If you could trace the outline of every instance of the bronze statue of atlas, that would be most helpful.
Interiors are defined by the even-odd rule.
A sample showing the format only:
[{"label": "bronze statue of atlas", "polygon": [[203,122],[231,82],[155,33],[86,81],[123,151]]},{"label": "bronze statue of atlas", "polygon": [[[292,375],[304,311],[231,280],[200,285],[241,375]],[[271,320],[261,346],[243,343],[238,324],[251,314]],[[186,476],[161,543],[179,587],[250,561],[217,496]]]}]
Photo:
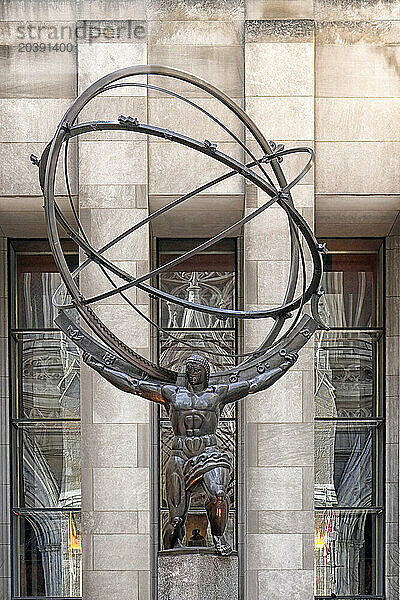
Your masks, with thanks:
[{"label": "bronze statue of atlas", "polygon": [[[318,317],[318,301],[321,295],[322,255],[326,248],[317,242],[308,224],[294,206],[290,191],[312,167],[313,151],[306,147],[288,149],[267,140],[247,114],[225,94],[207,82],[191,74],[164,66],[145,65],[125,68],[106,75],[87,88],[71,105],[39,160],[32,156],[32,161],[39,166],[39,177],[44,196],[49,241],[64,287],[53,299],[60,313],[54,322],[82,349],[84,361],[117,388],[163,405],[170,419],[174,437],[166,471],[166,496],[169,512],[169,520],[163,535],[164,549],[182,548],[191,495],[200,486],[205,494],[205,506],[216,551],[224,556],[232,551],[224,536],[229,510],[228,487],[232,469],[232,457],[217,446],[216,429],[224,406],[273,385],[296,361],[299,350],[309,341],[316,329],[324,327]],[[225,173],[172,201],[99,248],[94,247],[86,234],[73,205],[68,176],[68,143],[75,137],[97,131],[123,131],[159,138],[191,148],[226,166]],[[278,206],[286,213],[290,235],[291,262],[285,295],[281,306],[255,311],[238,310],[198,304],[170,294],[148,283],[152,278],[171,269],[245,225],[273,205]],[[168,369],[141,356],[115,335],[97,315],[92,305],[118,294],[148,322],[159,330],[160,326],[145,315],[131,302],[125,292],[134,286],[152,297],[221,318],[246,319],[272,318],[273,323],[264,340],[254,352],[234,356],[243,359],[233,368],[211,373],[208,361],[195,347],[182,372]],[[138,277],[126,271],[105,256],[107,250],[173,208],[215,185],[235,176],[241,176],[267,194],[268,199],[252,212],[184,254]],[[78,116],[88,103],[102,93],[127,86],[148,88],[173,97],[195,108],[219,126],[241,147],[248,159],[243,163],[221,151],[213,141],[192,138],[175,131],[140,122],[136,117],[122,115],[113,120],[100,120],[78,123]],[[164,87],[131,79],[143,75],[182,81],[201,90],[221,103],[234,114],[257,144],[258,150],[254,152],[220,120],[195,102]],[[98,265],[110,285],[110,290],[85,298],[79,284],[87,267],[94,263]],[[55,176],[62,149],[67,192],[76,223],[72,226],[55,200]],[[60,228],[78,245],[85,258],[74,272],[70,272],[60,239]],[[284,157],[300,153],[307,157],[306,166],[292,181],[287,182],[282,169]],[[307,246],[312,265],[311,275],[307,276],[303,244]],[[306,302],[311,303],[311,315],[301,313]]]}]

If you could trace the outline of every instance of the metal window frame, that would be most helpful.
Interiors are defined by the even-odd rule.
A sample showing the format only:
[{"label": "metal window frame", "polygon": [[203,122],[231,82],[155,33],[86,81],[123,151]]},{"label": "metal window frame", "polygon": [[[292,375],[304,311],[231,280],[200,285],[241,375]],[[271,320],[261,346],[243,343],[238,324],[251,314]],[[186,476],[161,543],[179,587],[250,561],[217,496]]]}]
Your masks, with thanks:
[{"label": "metal window frame", "polygon": [[[51,251],[30,251],[24,252],[19,248],[15,248],[13,239],[8,239],[8,336],[9,382],[9,426],[10,452],[9,456],[10,472],[10,488],[9,503],[11,519],[10,526],[11,578],[11,600],[81,600],[82,596],[23,596],[19,594],[20,584],[18,580],[19,573],[17,564],[19,533],[16,529],[15,517],[30,513],[57,512],[72,512],[81,513],[81,507],[74,507],[64,508],[50,507],[46,508],[36,507],[29,508],[20,506],[20,499],[19,490],[21,489],[20,480],[22,476],[22,462],[21,449],[17,443],[17,431],[18,425],[31,424],[56,423],[65,424],[69,422],[80,423],[81,418],[65,418],[37,419],[21,418],[18,405],[16,351],[18,334],[28,333],[50,333],[59,332],[58,328],[51,328],[25,329],[18,327],[18,301],[17,262],[19,254],[40,255],[50,255]],[[49,242],[45,239],[40,239],[15,240],[17,245],[41,242]],[[78,255],[78,251],[69,253]]]},{"label": "metal window frame", "polygon": [[[375,567],[376,589],[379,593],[375,595],[356,594],[350,595],[335,595],[335,600],[385,600],[385,565],[386,561],[385,548],[386,535],[385,508],[386,503],[385,492],[385,467],[386,419],[385,403],[386,395],[385,369],[386,343],[386,299],[385,295],[386,285],[386,239],[378,237],[364,238],[331,237],[323,239],[329,243],[329,239],[335,240],[358,239],[373,239],[381,242],[376,251],[332,251],[331,254],[362,254],[377,253],[376,309],[376,326],[370,327],[329,327],[333,331],[365,332],[378,333],[378,341],[381,345],[377,358],[375,411],[376,417],[366,418],[334,418],[315,417],[314,422],[328,421],[333,422],[347,422],[356,426],[361,422],[376,424],[378,432],[375,454],[371,459],[374,461],[377,475],[375,496],[380,506],[364,507],[314,507],[314,512],[319,512],[325,510],[336,511],[375,512],[377,516],[382,515],[382,519],[376,519],[376,548]],[[314,595],[314,600],[330,600],[333,596]]]}]

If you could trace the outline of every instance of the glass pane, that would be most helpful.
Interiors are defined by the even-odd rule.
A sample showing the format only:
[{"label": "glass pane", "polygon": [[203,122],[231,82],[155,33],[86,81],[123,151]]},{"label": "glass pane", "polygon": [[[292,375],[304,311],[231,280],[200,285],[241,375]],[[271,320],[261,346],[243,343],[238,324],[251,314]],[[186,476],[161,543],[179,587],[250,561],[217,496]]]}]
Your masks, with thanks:
[{"label": "glass pane", "polygon": [[[179,371],[183,371],[185,361],[190,355],[199,353],[204,355],[209,362],[212,370],[223,370],[235,366],[235,360],[232,356],[235,352],[235,332],[231,330],[229,331],[218,331],[210,329],[205,331],[174,331],[172,332],[175,337],[191,345],[191,347],[182,344],[163,333],[160,336],[160,364],[169,368]],[[216,354],[210,354],[207,352],[213,352]]]},{"label": "glass pane", "polygon": [[27,329],[38,328],[54,328],[54,319],[57,315],[57,311],[52,303],[52,298],[56,290],[61,283],[61,276],[57,273],[42,273],[22,273],[19,280],[19,292],[21,300],[20,304],[21,308],[19,326],[21,328]]},{"label": "glass pane", "polygon": [[377,367],[377,335],[373,333],[337,331],[321,331],[316,333],[315,342],[315,381],[316,385],[315,398],[316,417],[371,417],[376,415]]},{"label": "glass pane", "polygon": [[315,506],[366,507],[376,505],[376,467],[374,463],[378,429],[376,425],[360,425],[332,421],[317,423],[315,427]]},{"label": "glass pane", "polygon": [[[17,283],[18,305],[19,309],[18,314],[18,327],[25,329],[32,329],[55,328],[53,321],[57,314],[57,309],[53,306],[52,299],[55,292],[61,283],[61,277],[57,270],[52,256],[45,254],[29,254],[27,255],[17,255]],[[67,255],[66,259],[69,267],[72,271],[77,265],[77,255]]]},{"label": "glass pane", "polygon": [[376,514],[360,511],[317,511],[315,517],[316,530],[315,535],[315,591],[317,595],[337,597],[341,594],[350,596],[354,594],[376,594],[376,569],[377,559],[376,552],[377,524],[378,518]]},{"label": "glass pane", "polygon": [[324,256],[324,275],[322,285],[325,292],[320,304],[320,313],[324,322],[330,326],[341,327],[373,327],[378,325],[377,318],[377,253],[373,252],[365,253],[346,253],[329,254]]},{"label": "glass pane", "polygon": [[159,425],[160,439],[160,506],[167,509],[167,504],[165,492],[165,475],[167,463],[169,459],[172,448],[173,441],[174,435],[171,427],[169,423],[160,421]]},{"label": "glass pane", "polygon": [[80,417],[80,375],[79,368],[80,360],[78,348],[60,332],[37,334],[21,334],[17,336],[17,348],[19,381],[20,381],[18,397],[19,405],[19,416],[23,418],[67,418]]},{"label": "glass pane", "polygon": [[[191,302],[227,309],[234,309],[236,300],[235,283],[235,240],[225,239],[196,255],[159,276],[159,285],[162,290]],[[225,321],[213,316],[195,311],[167,302],[160,302],[161,318],[160,322],[162,327],[181,329],[199,328],[203,329],[214,328],[233,328],[235,323],[230,319]],[[159,240],[159,264],[164,265],[199,245],[204,240],[192,239],[183,239],[179,240]]]},{"label": "glass pane", "polygon": [[[210,271],[208,272],[177,272],[167,273],[160,276],[161,289],[173,295],[195,303],[217,307],[223,309],[233,309],[235,294],[234,272],[226,272]],[[221,328],[230,328],[234,326],[232,319],[223,320],[215,316],[193,310],[168,302],[161,302],[161,317],[162,327],[169,328],[200,328],[204,329],[216,327]]]},{"label": "glass pane", "polygon": [[20,491],[20,506],[31,507],[79,507],[81,501],[80,423],[57,423],[51,424],[41,423],[18,426],[18,441],[21,460]]},{"label": "glass pane", "polygon": [[[214,546],[208,522],[206,511],[189,511],[186,524],[186,536],[184,540],[184,544],[190,547],[195,546],[212,547]],[[230,511],[225,532],[225,537],[228,543],[234,548],[236,543],[236,530],[235,513]],[[162,533],[168,521],[168,512],[162,510],[161,515],[161,529],[160,548],[162,548]],[[199,533],[195,532],[195,528],[199,530]]]},{"label": "glass pane", "polygon": [[16,566],[18,578],[18,594],[22,596],[78,597],[82,595],[81,574],[82,568],[81,517],[79,512],[63,512],[29,511],[20,515],[16,513],[14,524],[17,536],[16,559]]},{"label": "glass pane", "polygon": [[[221,422],[216,431],[217,443],[219,450],[229,453],[232,463],[233,468],[228,490],[232,509],[235,505],[236,489],[235,471],[236,473],[236,422],[234,420]],[[167,464],[173,445],[174,436],[170,424],[166,422],[160,422],[160,506],[167,509],[167,504],[165,490],[165,481]],[[191,498],[191,507],[203,507],[206,500],[206,495],[202,486],[198,485],[193,490]],[[186,459],[183,451],[177,453],[185,460],[189,460],[190,456]]]}]

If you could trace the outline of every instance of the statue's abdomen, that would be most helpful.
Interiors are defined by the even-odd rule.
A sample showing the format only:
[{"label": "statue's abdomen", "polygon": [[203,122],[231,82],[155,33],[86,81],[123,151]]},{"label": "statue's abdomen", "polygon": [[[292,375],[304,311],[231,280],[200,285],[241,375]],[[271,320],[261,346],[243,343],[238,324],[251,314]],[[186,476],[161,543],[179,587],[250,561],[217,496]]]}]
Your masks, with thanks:
[{"label": "statue's abdomen", "polygon": [[215,433],[218,422],[218,417],[215,411],[208,410],[204,411],[193,410],[179,410],[173,409],[170,414],[171,422],[175,435],[191,437],[199,437],[201,436]]}]

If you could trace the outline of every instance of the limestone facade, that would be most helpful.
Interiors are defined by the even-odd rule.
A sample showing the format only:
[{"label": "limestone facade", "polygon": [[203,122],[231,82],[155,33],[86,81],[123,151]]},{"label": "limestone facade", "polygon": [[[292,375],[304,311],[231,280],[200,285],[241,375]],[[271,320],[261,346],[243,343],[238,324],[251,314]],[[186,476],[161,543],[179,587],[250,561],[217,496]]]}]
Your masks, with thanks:
[{"label": "limestone facade", "polygon": [[[398,160],[400,153],[399,108],[400,0],[341,1],[335,0],[128,0],[117,2],[108,0],[3,1],[0,100],[0,237],[0,293],[2,362],[0,400],[0,596],[11,599],[7,331],[7,238],[45,238],[46,234],[37,171],[27,159],[31,153],[39,156],[74,97],[103,74],[133,64],[163,64],[191,72],[213,83],[242,105],[267,137],[288,147],[306,145],[316,149],[315,166],[293,193],[296,206],[321,237],[386,237],[387,261],[386,497],[388,506],[386,540],[386,600],[399,598],[398,524],[399,520],[398,490],[399,310],[399,218]],[[314,497],[313,459],[313,344],[306,346],[294,368],[272,390],[252,396],[240,406],[239,533],[239,591],[241,600],[311,599],[313,595]],[[143,399],[119,392],[82,364],[81,377],[83,558],[83,599],[150,599],[156,594],[153,454],[155,449],[153,408]],[[71,188],[82,222],[94,243],[102,244],[170,200],[194,187],[219,174],[218,168],[180,147],[172,153],[168,142],[122,133],[84,136],[70,148]],[[155,224],[132,243],[129,238],[113,248],[108,257],[138,276],[150,268],[155,237],[202,237],[215,233],[260,204],[263,195],[236,177],[197,197],[196,203]],[[286,223],[278,209],[273,208],[249,225],[243,235],[244,307],[255,309],[281,302],[289,260]],[[82,119],[115,118],[122,114],[218,143],[220,149],[241,158],[240,151],[216,125],[181,110],[177,100],[140,87],[112,90],[101,96],[82,113]],[[126,343],[145,356],[154,357],[154,341],[149,327],[114,298],[99,305],[98,313]],[[202,93],[176,82],[172,87],[213,112],[254,150],[254,140],[244,138],[242,128]],[[243,350],[253,350],[261,340],[260,327],[249,322],[243,332]],[[147,316],[152,310],[148,297],[136,291],[128,297]],[[288,180],[298,172],[302,159],[290,158],[283,164]],[[56,198],[71,217],[61,177]],[[100,275],[94,268],[84,281],[85,292]],[[51,50],[55,43],[72,43],[72,51]],[[45,43],[45,50],[27,50],[27,44]]]}]

